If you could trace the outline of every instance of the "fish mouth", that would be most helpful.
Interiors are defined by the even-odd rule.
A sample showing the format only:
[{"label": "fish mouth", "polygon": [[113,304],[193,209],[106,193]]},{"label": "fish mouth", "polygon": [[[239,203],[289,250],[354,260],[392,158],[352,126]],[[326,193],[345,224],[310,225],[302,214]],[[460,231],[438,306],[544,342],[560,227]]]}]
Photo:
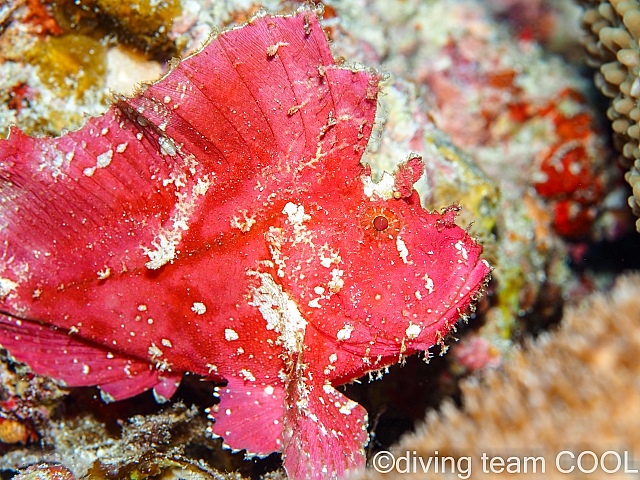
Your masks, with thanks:
[{"label": "fish mouth", "polygon": [[[469,309],[473,312],[475,308],[476,301],[481,297],[483,292],[491,278],[491,272],[493,269],[485,259],[478,259],[474,267],[466,276],[466,280],[456,292],[456,299],[441,317],[441,318],[430,324],[424,327],[431,327],[439,323],[443,323],[445,327],[445,331],[439,343],[441,343],[448,332],[451,326],[461,318],[468,319],[464,311],[459,308],[461,301],[470,295],[472,299],[464,310]],[[415,351],[426,351],[437,342],[425,342],[425,339],[418,337],[417,339],[406,342],[407,349],[411,349]]]},{"label": "fish mouth", "polygon": [[[465,311],[469,308],[474,310],[475,304],[490,280],[492,268],[485,259],[479,258],[471,270],[460,270],[455,274],[466,279],[458,288],[450,287],[456,291],[447,299],[451,301],[450,305],[434,322],[418,324],[423,331],[415,338],[402,338],[400,342],[388,336],[388,332],[380,326],[371,325],[365,318],[351,320],[356,323],[366,324],[368,329],[376,336],[376,354],[370,356],[398,357],[399,353],[405,356],[421,351],[426,351],[437,343],[441,343],[452,326],[461,318],[466,318]],[[348,341],[340,342],[341,349],[351,354],[361,356],[370,346],[370,342],[366,340],[359,342]],[[333,337],[326,332],[320,332],[330,341],[334,341]],[[395,320],[406,322],[408,318],[399,316]],[[460,308],[462,303],[466,308]],[[466,301],[470,296],[471,302]],[[393,321],[387,318],[388,323]],[[365,369],[362,374],[369,371]]]}]

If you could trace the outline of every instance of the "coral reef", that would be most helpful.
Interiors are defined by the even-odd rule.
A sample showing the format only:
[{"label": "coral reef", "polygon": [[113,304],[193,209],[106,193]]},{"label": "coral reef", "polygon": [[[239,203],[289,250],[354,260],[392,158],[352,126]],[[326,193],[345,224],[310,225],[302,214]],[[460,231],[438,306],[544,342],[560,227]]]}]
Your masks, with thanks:
[{"label": "coral reef", "polygon": [[367,418],[365,410],[334,388],[443,342],[444,337],[479,294],[491,270],[475,240],[455,224],[455,206],[440,213],[423,210],[413,187],[425,168],[417,156],[400,165],[388,196],[359,162],[374,124],[379,77],[372,72],[336,66],[314,11],[302,9],[293,16],[256,16],[246,26],[220,34],[199,52],[176,64],[170,73],[135,96],[119,98],[105,114],[88,120],[82,128],[57,138],[30,138],[14,128],[0,146],[2,236],[0,343],[16,358],[70,386],[98,386],[107,401],[122,400],[151,389],[159,401],[169,400],[187,371],[227,385],[219,390],[220,404],[211,411],[213,432],[230,447],[258,457],[280,450],[290,478],[340,477],[364,464]]},{"label": "coral reef", "polygon": [[[482,299],[468,326],[459,321],[453,326],[461,340],[448,355],[426,366],[414,357],[379,382],[349,386],[343,393],[366,407],[372,416],[370,454],[391,445],[399,432],[445,395],[457,396],[457,379],[467,373],[522,361],[511,347],[523,336],[559,319],[563,303],[574,304],[590,289],[607,287],[612,277],[569,269],[570,261],[580,263],[593,240],[618,238],[631,224],[620,179],[588,85],[575,63],[578,26],[575,7],[567,0],[470,0],[398,1],[326,0],[321,26],[331,41],[332,53],[354,71],[373,65],[382,74],[372,135],[362,158],[370,177],[369,192],[390,200],[410,196],[414,181],[423,207],[453,216],[452,203],[460,206],[455,222],[483,245],[485,256],[495,268],[488,296]],[[209,35],[244,23],[262,8],[270,13],[290,13],[300,2],[269,0],[255,4],[241,0],[141,1],[141,11],[131,12],[132,3],[115,0],[50,1],[12,0],[0,6],[0,138],[5,138],[12,123],[31,135],[58,135],[83,125],[85,115],[96,116],[107,110],[111,91],[129,95],[149,89],[136,83],[152,81],[176,66],[168,57],[177,53],[184,57],[196,51]],[[139,400],[142,411],[123,406],[127,401],[105,406],[98,400],[76,402],[76,395],[98,396],[93,390],[73,390],[71,395],[12,360],[6,360],[2,379],[8,401],[0,411],[0,436],[17,443],[2,445],[1,468],[14,469],[37,463],[45,473],[61,460],[78,476],[111,477],[179,476],[179,470],[198,478],[222,478],[209,466],[254,478],[282,465],[276,457],[242,462],[242,455],[221,455],[222,441],[209,438],[213,432],[226,434],[223,421],[207,431],[206,406],[212,417],[224,417],[230,403],[213,405],[210,382],[195,382],[196,387],[174,396],[196,406],[188,416],[166,410],[169,433],[158,425],[159,410],[150,394]],[[606,44],[609,33],[618,39],[626,24],[616,8],[634,9],[634,2],[611,2],[611,10],[587,0],[586,20],[594,32],[589,43],[594,62],[617,62],[618,46]],[[394,232],[398,224],[396,212],[372,209],[362,214],[369,233],[379,240],[381,230]],[[632,127],[631,109],[622,116],[615,109],[629,106],[616,100],[609,113],[618,129]],[[235,219],[238,232],[257,230],[248,211]],[[212,307],[196,299],[186,306],[187,314],[211,313]],[[27,397],[16,394],[17,378],[34,386]],[[183,147],[165,143],[149,147],[166,155]],[[638,177],[633,151],[627,165],[632,186]],[[502,393],[517,392],[526,399],[529,391],[516,381]],[[169,177],[161,188],[179,188],[184,178]],[[95,273],[110,278],[116,270],[96,265]],[[626,131],[616,134],[618,147],[631,140]],[[464,387],[466,392],[485,391],[473,380]],[[276,42],[271,50],[276,59],[287,50]],[[135,419],[140,428],[131,436],[127,418]],[[617,86],[601,81],[610,94],[620,96]],[[451,335],[441,341],[442,353],[454,342]],[[245,421],[259,425],[264,420],[247,413]],[[93,175],[106,174],[94,161]],[[485,427],[495,433],[500,419]],[[370,378],[381,378],[386,369],[373,373]],[[165,355],[169,347],[153,343]],[[223,400],[229,392],[217,385]],[[103,416],[114,415],[119,427]],[[411,415],[400,418],[404,405]],[[448,402],[443,411],[456,411]],[[286,475],[277,469],[272,478]]]},{"label": "coral reef", "polygon": [[376,176],[395,171],[396,166],[414,153],[425,158],[425,175],[416,185],[425,208],[438,209],[456,201],[461,204],[460,226],[472,224],[470,231],[482,241],[488,258],[495,266],[492,302],[483,316],[485,321],[481,334],[498,352],[508,353],[512,338],[521,327],[521,321],[541,303],[559,306],[577,281],[565,267],[569,249],[592,238],[614,238],[629,229],[623,190],[616,185],[615,157],[598,120],[598,111],[589,100],[590,85],[581,77],[576,66],[546,52],[530,39],[517,37],[490,16],[483,3],[443,0],[436,2],[370,2],[363,12],[347,2],[333,2],[334,16],[324,22],[329,26],[335,49],[342,57],[356,59],[363,64],[378,64],[393,75],[382,85],[376,132],[364,158]]},{"label": "coral reef", "polygon": [[[607,1],[581,0],[586,9],[582,18],[587,33],[585,44],[590,60],[590,64],[600,70],[595,77],[595,82],[604,95],[612,99],[607,114],[612,123],[615,143],[625,160],[624,164],[629,170],[625,176],[634,193],[629,199],[629,204],[636,216],[640,216],[640,150],[638,146],[640,139],[640,110],[636,104],[640,94],[640,49],[637,44],[640,37],[640,7],[635,2],[619,0]],[[640,219],[636,223],[636,228],[640,233]]]},{"label": "coral reef", "polygon": [[[499,475],[481,473],[481,454],[544,456],[547,467],[544,478],[567,478],[555,468],[555,456],[564,450],[576,451],[591,450],[599,456],[608,450],[640,452],[640,389],[638,383],[640,368],[637,359],[640,354],[640,339],[637,334],[640,329],[640,274],[620,277],[611,292],[594,294],[579,308],[568,308],[558,329],[526,343],[501,370],[489,370],[479,377],[473,377],[463,382],[463,396],[461,409],[448,400],[438,411],[428,412],[425,422],[415,432],[403,438],[392,451],[399,456],[409,453],[414,457],[452,456],[456,461],[462,457],[471,457],[473,477],[493,478]],[[391,471],[385,478],[442,478],[438,475],[413,475]],[[383,478],[372,469],[358,478]],[[541,478],[540,470],[537,476],[530,471],[526,478]]]},{"label": "coral reef", "polygon": [[[357,52],[360,43],[369,42],[379,58],[356,57],[363,63],[380,62],[383,68],[401,77],[411,79],[427,87],[420,96],[423,103],[422,112],[427,112],[436,127],[446,134],[457,147],[467,152],[479,168],[506,194],[533,185],[552,214],[554,228],[563,236],[579,237],[590,232],[591,225],[603,203],[601,196],[609,181],[611,157],[597,122],[597,112],[585,99],[590,87],[580,78],[573,66],[556,57],[551,57],[535,43],[513,37],[507,30],[494,22],[483,8],[471,2],[400,3],[393,9],[395,17],[381,23],[389,3],[384,1],[367,10],[368,17],[351,15],[346,7],[335,6],[343,23],[337,23],[332,37],[341,44],[352,45]],[[373,25],[383,24],[378,38],[357,38],[358,32],[372,33],[358,26],[364,19]]]}]

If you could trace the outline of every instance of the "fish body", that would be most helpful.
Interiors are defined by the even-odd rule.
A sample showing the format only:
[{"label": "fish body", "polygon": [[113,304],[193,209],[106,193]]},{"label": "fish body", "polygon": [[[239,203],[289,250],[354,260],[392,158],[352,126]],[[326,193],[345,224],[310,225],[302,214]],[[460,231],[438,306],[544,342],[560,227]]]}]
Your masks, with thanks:
[{"label": "fish body", "polygon": [[220,400],[212,429],[229,447],[262,456],[280,450],[290,478],[338,478],[363,465],[367,422],[365,410],[334,388],[440,342],[471,302],[489,273],[489,265],[479,258],[481,247],[454,223],[454,212],[430,213],[421,208],[411,184],[423,173],[421,160],[413,158],[399,169],[395,197],[386,199],[365,189],[372,179],[359,162],[374,124],[378,74],[336,66],[321,28],[310,10],[287,17],[260,16],[241,28],[225,32],[133,98],[120,98],[103,116],[92,118],[79,130],[54,139],[31,139],[16,129],[0,145],[0,245],[1,344],[35,371],[76,386],[98,385],[107,400],[121,400],[152,388],[160,401],[170,398],[185,371],[228,384],[219,388]]}]

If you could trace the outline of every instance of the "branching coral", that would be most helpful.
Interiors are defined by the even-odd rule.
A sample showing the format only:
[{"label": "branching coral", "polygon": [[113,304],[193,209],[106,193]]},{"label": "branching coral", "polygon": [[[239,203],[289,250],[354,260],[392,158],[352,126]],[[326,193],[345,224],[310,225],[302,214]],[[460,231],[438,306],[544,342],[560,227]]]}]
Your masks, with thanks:
[{"label": "branching coral", "polygon": [[[457,408],[452,402],[444,403],[439,412],[429,411],[425,422],[415,433],[405,437],[394,451],[398,456],[408,452],[426,459],[434,455],[459,457],[472,456],[472,464],[480,470],[482,453],[505,456],[524,455],[544,456],[547,467],[546,478],[565,478],[555,467],[555,457],[564,450],[575,452],[590,450],[599,455],[609,450],[615,450],[622,456],[624,450],[639,451],[640,447],[640,365],[637,360],[640,355],[640,275],[623,276],[609,295],[595,294],[581,308],[568,310],[559,330],[532,341],[514,354],[513,359],[500,370],[488,371],[484,377],[469,379],[463,386],[463,408]],[[378,478],[371,470],[367,478]]]}]

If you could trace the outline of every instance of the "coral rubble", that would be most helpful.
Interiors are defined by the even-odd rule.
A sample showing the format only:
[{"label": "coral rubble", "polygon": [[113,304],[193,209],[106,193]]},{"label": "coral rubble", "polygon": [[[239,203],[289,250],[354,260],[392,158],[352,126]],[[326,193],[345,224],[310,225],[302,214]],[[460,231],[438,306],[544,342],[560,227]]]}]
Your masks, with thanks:
[{"label": "coral rubble", "polygon": [[194,407],[186,408],[182,403],[177,403],[157,414],[135,416],[122,423],[121,430],[114,432],[112,427],[88,415],[51,420],[43,440],[45,447],[43,453],[33,449],[18,449],[5,454],[0,464],[4,468],[15,468],[30,463],[34,465],[14,478],[23,480],[37,478],[54,480],[64,473],[70,480],[76,478],[92,479],[147,478],[182,478],[186,475],[199,480],[234,480],[242,477],[236,474],[223,474],[209,467],[204,460],[194,461],[184,456],[185,449],[196,443],[202,448],[213,449],[217,446],[207,433],[207,418]]},{"label": "coral rubble", "polygon": [[76,478],[71,471],[62,465],[52,464],[42,464],[38,465],[32,465],[17,475],[12,478],[15,480],[76,480]]},{"label": "coral rubble", "polygon": [[[63,131],[79,127],[84,121],[84,115],[96,115],[106,110],[110,89],[117,93],[131,93],[135,82],[155,79],[162,73],[159,63],[153,59],[144,57],[144,47],[137,52],[131,45],[123,43],[125,39],[114,32],[113,27],[123,19],[117,16],[106,26],[98,20],[101,14],[100,3],[115,16],[131,2],[93,2],[91,8],[84,2],[44,2],[38,0],[11,0],[0,12],[0,101],[0,136],[6,137],[10,123],[18,125],[27,133],[58,135]],[[166,7],[149,5],[149,18],[138,19],[139,23],[155,28],[154,38],[174,47],[162,47],[175,53],[175,42],[169,38],[170,28],[164,27],[158,32],[158,22],[165,24],[166,20],[160,14],[171,4],[171,17],[176,15],[177,2],[161,3]],[[167,60],[170,55],[166,53],[160,59]]]}]

